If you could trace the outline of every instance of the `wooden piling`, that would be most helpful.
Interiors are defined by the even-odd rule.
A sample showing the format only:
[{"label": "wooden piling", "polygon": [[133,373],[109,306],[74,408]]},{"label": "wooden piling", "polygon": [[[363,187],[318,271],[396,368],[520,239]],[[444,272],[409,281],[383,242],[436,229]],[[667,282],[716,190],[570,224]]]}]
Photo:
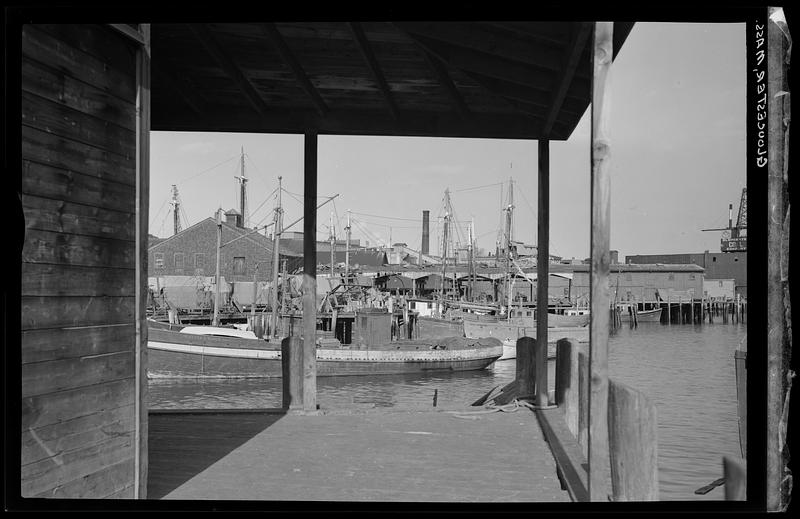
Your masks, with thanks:
[{"label": "wooden piling", "polygon": [[658,501],[657,438],[657,419],[655,407],[644,394],[610,379],[609,386],[608,422],[609,426],[609,454],[612,483],[612,501]]},{"label": "wooden piling", "polygon": [[537,257],[537,322],[536,334],[537,344],[544,346],[537,349],[536,364],[535,368],[537,384],[536,395],[536,404],[541,407],[548,405],[548,383],[547,355],[548,333],[548,311],[549,261],[549,141],[545,139],[538,139],[538,235],[537,244],[538,248]]},{"label": "wooden piling", "polygon": [[317,319],[316,296],[316,264],[317,192],[317,154],[318,134],[314,131],[307,131],[304,138],[304,273],[302,290],[303,294],[303,356],[303,409],[307,411],[316,411],[316,323]]},{"label": "wooden piling", "polygon": [[295,410],[303,408],[303,340],[298,337],[286,337],[281,342],[282,387],[282,404],[284,409]]},{"label": "wooden piling", "polygon": [[556,405],[563,409],[566,424],[570,432],[577,438],[578,434],[579,390],[578,359],[579,345],[577,341],[565,338],[558,341],[556,347],[555,401]]},{"label": "wooden piling", "polygon": [[590,301],[591,311],[589,352],[590,366],[588,461],[589,465],[588,492],[591,501],[607,501],[609,492],[607,480],[608,458],[608,425],[607,421],[608,389],[608,344],[609,326],[607,309],[610,303],[608,280],[610,261],[610,144],[607,129],[610,92],[608,85],[610,79],[613,45],[613,22],[596,22],[594,26],[592,63],[593,69],[592,91],[591,206],[591,240]]},{"label": "wooden piling", "polygon": [[533,397],[536,393],[535,354],[534,348],[536,343],[536,339],[529,337],[520,337],[516,343],[516,380],[518,383],[518,393],[519,397]]}]

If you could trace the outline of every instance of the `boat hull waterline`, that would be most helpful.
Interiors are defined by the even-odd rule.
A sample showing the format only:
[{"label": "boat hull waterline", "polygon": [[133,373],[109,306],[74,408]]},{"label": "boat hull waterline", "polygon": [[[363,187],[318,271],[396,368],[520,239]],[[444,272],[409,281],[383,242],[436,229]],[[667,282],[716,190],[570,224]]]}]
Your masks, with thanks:
[{"label": "boat hull waterline", "polygon": [[[200,336],[170,331],[150,329],[148,345],[148,376],[152,378],[279,378],[283,375],[280,345],[266,341],[226,337]],[[476,370],[484,369],[502,356],[503,348],[501,341],[492,338],[484,339],[453,338],[440,341],[397,341],[375,348],[354,348],[321,346],[316,349],[317,376],[374,375]]]}]

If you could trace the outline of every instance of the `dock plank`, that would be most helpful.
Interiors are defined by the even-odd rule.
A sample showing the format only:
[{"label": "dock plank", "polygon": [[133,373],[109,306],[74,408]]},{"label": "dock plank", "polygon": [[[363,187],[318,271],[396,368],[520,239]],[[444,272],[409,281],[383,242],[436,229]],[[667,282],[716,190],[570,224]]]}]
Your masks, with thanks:
[{"label": "dock plank", "polygon": [[[561,489],[554,460],[533,412],[523,408],[513,413],[466,414],[470,419],[462,419],[447,411],[397,409],[324,413],[317,415],[250,413],[151,413],[149,427],[150,463],[148,498],[194,500],[460,502],[570,502],[569,494]],[[475,406],[462,412],[475,412]]]}]

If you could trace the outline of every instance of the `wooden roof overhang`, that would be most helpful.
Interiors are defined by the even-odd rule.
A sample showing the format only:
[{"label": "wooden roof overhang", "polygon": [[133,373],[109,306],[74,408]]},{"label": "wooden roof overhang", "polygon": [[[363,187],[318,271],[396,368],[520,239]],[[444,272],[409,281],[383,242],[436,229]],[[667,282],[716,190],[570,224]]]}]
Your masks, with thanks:
[{"label": "wooden roof overhang", "polygon": [[[591,102],[591,22],[385,22],[314,22],[171,24],[151,24],[152,74],[152,130],[335,134],[566,140]],[[632,29],[633,22],[614,24],[614,56]]]}]

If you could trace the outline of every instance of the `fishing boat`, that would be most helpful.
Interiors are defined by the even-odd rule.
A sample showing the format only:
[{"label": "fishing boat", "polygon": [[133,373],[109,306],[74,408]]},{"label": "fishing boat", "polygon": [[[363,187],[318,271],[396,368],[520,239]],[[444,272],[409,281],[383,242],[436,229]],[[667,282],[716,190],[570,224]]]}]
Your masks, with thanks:
[{"label": "fishing boat", "polygon": [[[373,309],[357,312],[352,344],[343,344],[330,333],[317,331],[316,344],[317,376],[373,375],[478,370],[488,367],[502,355],[502,343],[499,339],[454,337],[436,339],[390,340],[391,313]],[[232,328],[216,327],[184,327],[179,330],[170,330],[160,326],[150,326],[148,332],[148,373],[151,378],[215,377],[222,378],[282,377],[281,346],[279,342],[264,340]]]},{"label": "fishing boat", "polygon": [[639,311],[635,309],[635,306],[627,304],[618,304],[617,306],[620,311],[620,320],[623,322],[632,322],[634,318],[633,312],[635,312],[637,323],[648,322],[660,322],[661,318],[662,309],[658,308],[647,310]]}]

